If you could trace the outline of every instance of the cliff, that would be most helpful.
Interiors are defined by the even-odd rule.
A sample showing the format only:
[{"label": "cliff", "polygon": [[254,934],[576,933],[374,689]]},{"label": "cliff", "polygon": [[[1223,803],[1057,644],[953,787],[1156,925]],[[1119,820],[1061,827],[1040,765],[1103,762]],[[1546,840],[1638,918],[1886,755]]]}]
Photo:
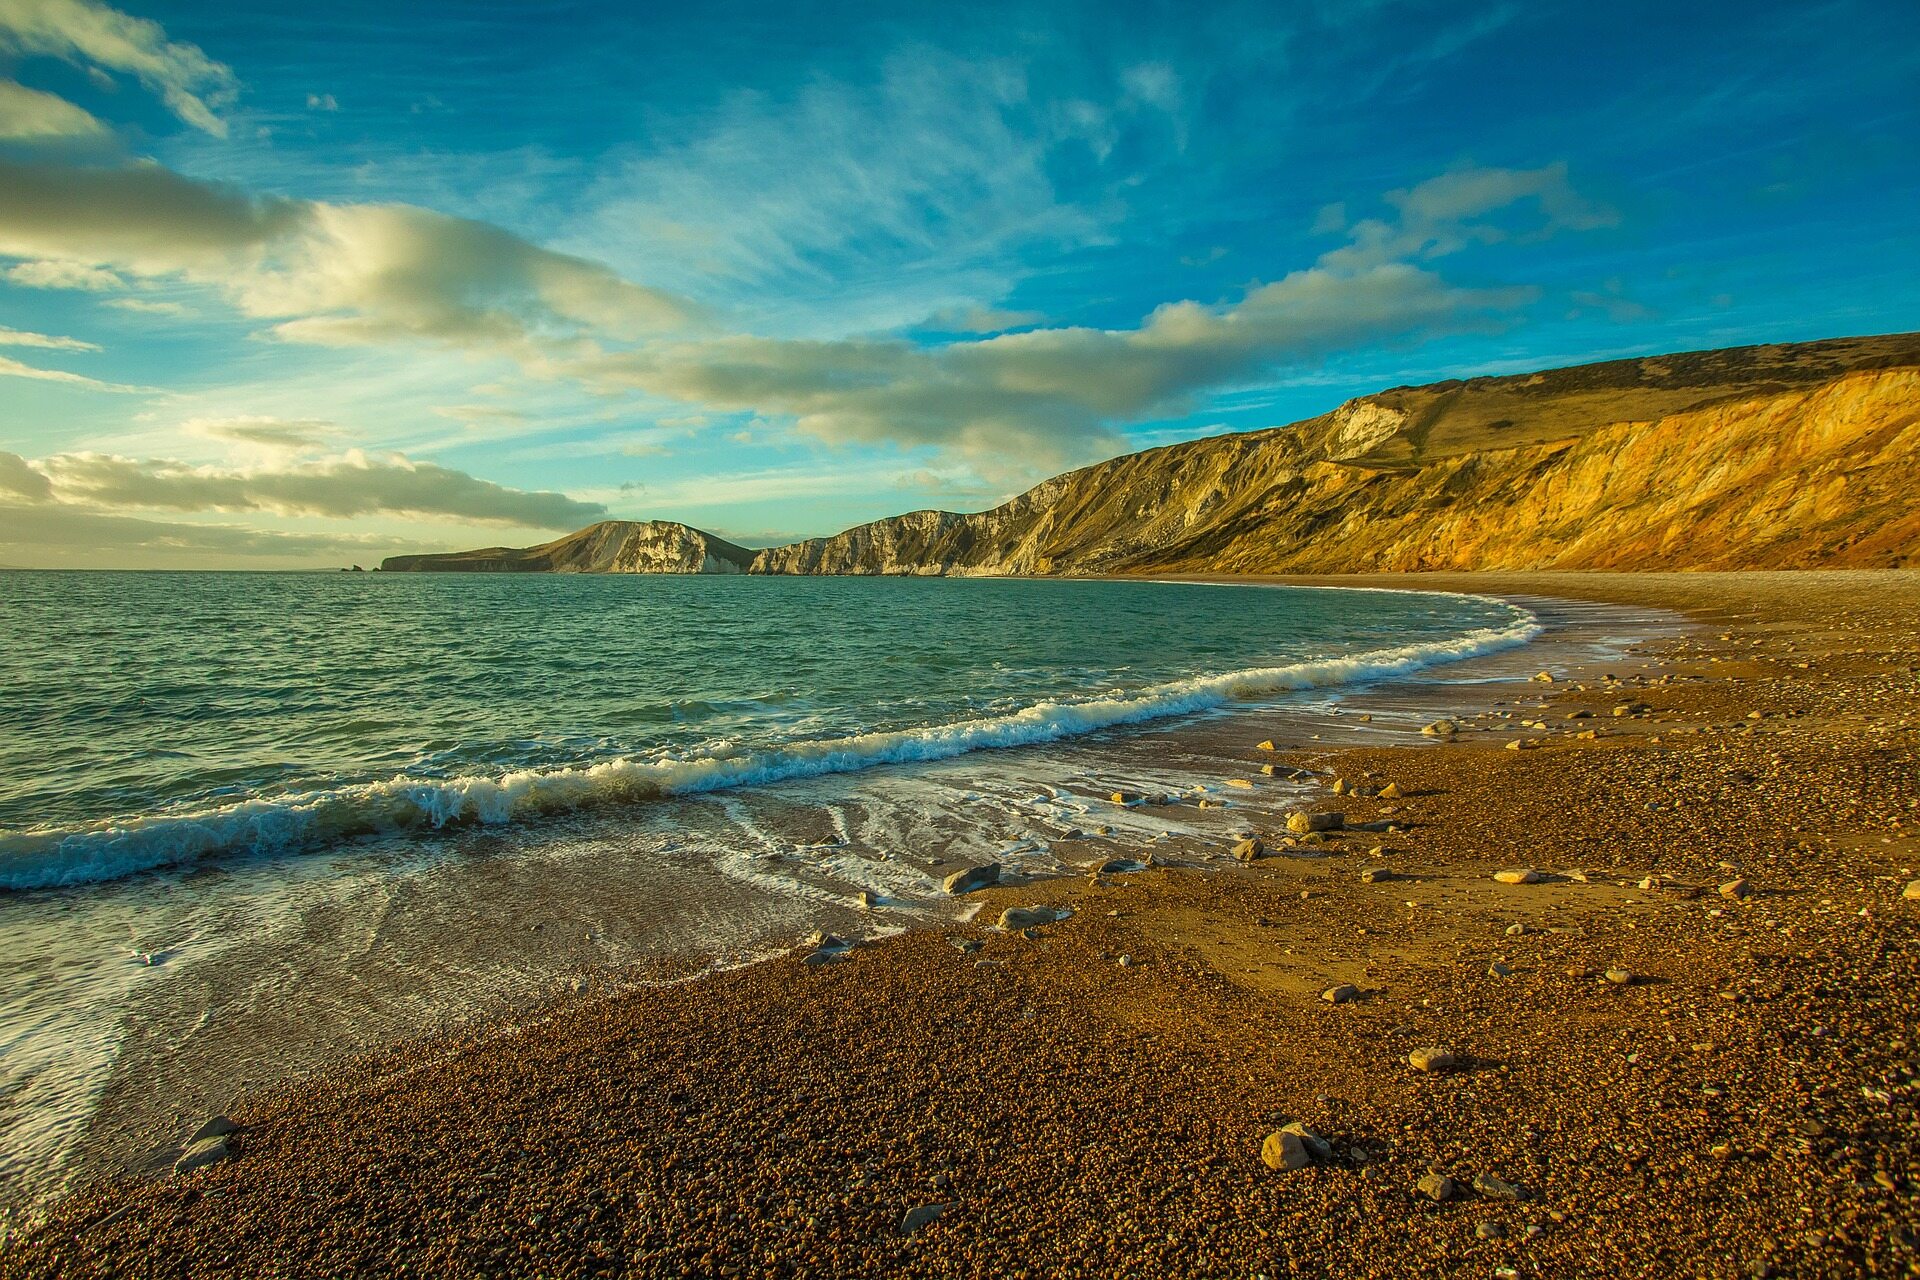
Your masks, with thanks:
[{"label": "cliff", "polygon": [[971,515],[921,511],[758,554],[754,572],[1007,574],[1360,572],[1409,570],[1872,567],[1920,564],[1920,369],[1920,334],[1711,351],[1394,389],[1348,402],[1329,414],[1281,428],[1202,439],[1125,456],[1055,478],[993,510]]},{"label": "cliff", "polygon": [[[718,562],[774,574],[1065,575],[1172,572],[1276,573],[1447,570],[1898,567],[1920,562],[1920,333],[1687,353],[1386,390],[1291,426],[1207,438],[1137,453],[1058,476],[985,513],[919,511],[854,527],[836,535],[752,553],[679,525],[603,523],[544,547],[391,559],[383,567],[689,573],[657,565]],[[682,550],[616,556],[558,551],[613,528],[652,531],[641,541]],[[685,549],[690,539],[719,550],[705,560]]]},{"label": "cliff", "polygon": [[686,574],[747,572],[755,553],[687,525],[664,521],[637,522],[609,520],[595,524],[544,545],[520,549],[497,547],[465,552],[388,557],[381,565],[382,571],[634,573]]}]

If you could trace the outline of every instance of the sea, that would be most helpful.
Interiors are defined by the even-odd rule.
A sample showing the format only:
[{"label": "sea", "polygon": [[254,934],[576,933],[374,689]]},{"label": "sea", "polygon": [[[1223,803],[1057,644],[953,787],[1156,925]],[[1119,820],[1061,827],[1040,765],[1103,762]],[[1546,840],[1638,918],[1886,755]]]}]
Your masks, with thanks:
[{"label": "sea", "polygon": [[[1088,862],[1175,849],[1204,862],[1302,796],[1310,781],[1269,778],[1195,727],[1243,716],[1299,746],[1354,734],[1418,736],[1419,706],[1353,715],[1357,695],[1478,670],[1541,634],[1540,610],[1521,601],[1421,592],[1100,580],[0,571],[0,1211],[16,1221],[80,1178],[160,1168],[183,1132],[255,1090],[392,1043],[512,1018],[557,998],[588,997],[778,955],[816,928],[863,938],[962,919],[974,908],[940,890],[947,873],[990,860],[1031,876],[1078,874]],[[1520,658],[1477,679],[1515,677]]]}]

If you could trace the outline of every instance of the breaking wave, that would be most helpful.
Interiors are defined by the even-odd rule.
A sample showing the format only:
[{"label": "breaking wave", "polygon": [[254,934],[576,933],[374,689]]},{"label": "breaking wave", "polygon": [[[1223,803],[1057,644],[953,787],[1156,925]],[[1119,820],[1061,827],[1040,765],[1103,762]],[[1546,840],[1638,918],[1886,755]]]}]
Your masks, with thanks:
[{"label": "breaking wave", "polygon": [[1525,644],[1543,630],[1533,615],[1512,606],[1517,617],[1508,626],[1477,629],[1451,639],[1168,682],[1123,695],[1041,702],[1010,713],[925,727],[781,744],[764,750],[689,759],[621,759],[587,765],[435,779],[397,778],[185,811],[117,819],[73,828],[0,834],[0,890],[22,891],[100,882],[225,854],[298,852],[361,836],[443,828],[463,824],[496,825],[543,814],[846,772],[882,765],[942,760],[978,750],[1046,743],[1109,728],[1207,711],[1236,700],[1392,677]]}]

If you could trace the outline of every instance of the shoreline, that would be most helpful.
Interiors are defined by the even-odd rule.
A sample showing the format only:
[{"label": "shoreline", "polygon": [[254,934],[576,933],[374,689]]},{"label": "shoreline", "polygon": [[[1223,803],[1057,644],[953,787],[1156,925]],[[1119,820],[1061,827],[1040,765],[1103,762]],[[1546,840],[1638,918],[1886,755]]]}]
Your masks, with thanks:
[{"label": "shoreline", "polygon": [[[1684,1261],[1708,1274],[1830,1274],[1914,1257],[1894,1228],[1912,1209],[1912,1106],[1883,1134],[1852,1226],[1767,1235],[1753,1199],[1798,1163],[1754,1156],[1726,1097],[1764,1111],[1772,1096],[1716,1066],[1693,1089],[1652,1029],[1677,1017],[1761,1039],[1807,1029],[1773,1015],[1827,998],[1818,955],[1739,966],[1721,933],[1751,915],[1741,938],[1831,932],[1838,964],[1885,1006],[1824,1029],[1873,1066],[1872,1032],[1912,1023],[1911,977],[1913,906],[1851,865],[1828,867],[1860,923],[1838,932],[1807,886],[1812,856],[1757,833],[1793,813],[1872,829],[1894,845],[1817,846],[1824,859],[1915,859],[1912,813],[1888,810],[1879,793],[1912,773],[1912,730],[1869,720],[1859,683],[1911,712],[1915,573],[1843,575],[1420,575],[1417,590],[1473,586],[1687,609],[1743,643],[1686,636],[1665,643],[1677,684],[1619,684],[1659,707],[1617,719],[1566,680],[1522,690],[1551,700],[1534,750],[1484,751],[1501,717],[1483,716],[1450,746],[1304,747],[1281,755],[1399,784],[1406,802],[1343,800],[1355,820],[1398,822],[1378,859],[1348,836],[1323,855],[986,890],[980,923],[913,930],[814,970],[788,958],[551,1011],[540,1024],[424,1059],[408,1045],[248,1112],[236,1159],[180,1181],[94,1186],[58,1204],[0,1271],[96,1270],[129,1253],[190,1259],[206,1275],[302,1257],[308,1270],[367,1263],[383,1239],[407,1239],[426,1269],[592,1274],[599,1258],[637,1274],[833,1274],[838,1270],[1104,1267],[1107,1273],[1245,1274],[1303,1264],[1312,1240],[1329,1275],[1427,1264],[1536,1267],[1589,1254],[1627,1268]],[[1543,1078],[1564,1094],[1656,1104],[1692,1140],[1718,1125],[1727,1140],[1656,1151],[1639,1119],[1576,1157],[1562,1097]],[[1804,732],[1869,781],[1864,820],[1766,764]],[[1259,1135],[1283,1113],[1335,1139],[1334,1160],[1287,1175],[1259,1164]],[[1524,1188],[1524,1200],[1474,1193],[1435,1203],[1412,1190],[1428,1164]],[[1076,910],[1032,939],[982,929],[986,917],[1033,900]],[[1404,1065],[1411,1039],[1452,1040],[1468,1069],[1427,1079]],[[1513,888],[1487,879],[1501,858],[1592,875]],[[1783,1144],[1844,1147],[1871,1126],[1847,1116]],[[516,1168],[501,1196],[459,1196],[438,1171],[481,1177]],[[584,1180],[558,1147],[560,1115],[589,1132]],[[1567,968],[1620,962],[1649,981],[1617,985],[1568,977]],[[1701,986],[1682,955],[1723,964],[1736,998]],[[294,1202],[323,1188],[346,1197],[343,1213],[317,1222]],[[1828,692],[1747,722],[1731,702]],[[1719,854],[1754,883],[1751,898],[1721,898]],[[505,1116],[529,1134],[517,1157],[486,1145]],[[1890,657],[1873,670],[1836,640],[1870,634]],[[1658,1068],[1599,1052],[1624,1028]],[[902,1235],[901,1215],[933,1202],[950,1205],[937,1223]],[[1771,816],[1742,801],[1775,786],[1795,793]],[[1581,742],[1565,710],[1590,710],[1602,736]],[[1368,994],[1326,1005],[1317,991],[1343,981]],[[1579,1063],[1600,1063],[1606,1088],[1582,1088]],[[453,1115],[447,1103],[476,1090],[490,1105]],[[947,947],[940,933],[984,942],[976,957]],[[463,1229],[455,1205],[489,1225],[486,1241]],[[567,1103],[569,1076],[605,1113]],[[1738,781],[1694,792],[1691,769]],[[1641,868],[1680,887],[1637,889]],[[1892,599],[1851,599],[1865,581]],[[1257,711],[1221,717],[1228,734]],[[678,1082],[654,1098],[650,1074]],[[1050,1212],[1043,1185],[1067,1187]],[[1395,878],[1366,885],[1368,865]]]}]

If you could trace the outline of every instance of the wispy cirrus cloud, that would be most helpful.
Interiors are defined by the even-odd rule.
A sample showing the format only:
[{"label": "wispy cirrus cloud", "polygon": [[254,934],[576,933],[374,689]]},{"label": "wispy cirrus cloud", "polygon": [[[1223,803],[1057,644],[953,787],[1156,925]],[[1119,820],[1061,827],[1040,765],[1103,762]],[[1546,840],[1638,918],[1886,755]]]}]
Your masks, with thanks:
[{"label": "wispy cirrus cloud", "polygon": [[128,73],[157,95],[181,121],[214,136],[225,137],[229,129],[218,113],[237,97],[238,81],[229,67],[209,57],[195,45],[171,40],[159,24],[89,0],[0,0],[0,48],[22,55],[52,56],[112,72]]},{"label": "wispy cirrus cloud", "polygon": [[0,346],[14,346],[56,350],[93,352],[101,350],[97,344],[67,337],[43,334],[0,326]]}]

